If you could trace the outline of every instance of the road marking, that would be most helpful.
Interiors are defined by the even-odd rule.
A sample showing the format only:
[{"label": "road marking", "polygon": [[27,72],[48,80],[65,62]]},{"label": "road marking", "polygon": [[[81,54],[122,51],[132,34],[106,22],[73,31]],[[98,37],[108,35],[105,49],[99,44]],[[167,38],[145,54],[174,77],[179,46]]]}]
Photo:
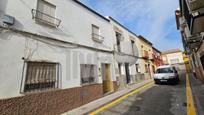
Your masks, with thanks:
[{"label": "road marking", "polygon": [[128,93],[113,101],[105,105],[90,113],[88,114],[90,115],[94,115],[112,106],[126,98],[136,93],[137,93],[142,90],[153,85],[154,84],[153,80],[152,82],[150,82],[132,91]]},{"label": "road marking", "polygon": [[195,108],[194,104],[193,99],[192,93],[190,85],[189,76],[190,75],[186,74],[186,89],[187,103],[187,114],[190,115],[196,115]]}]

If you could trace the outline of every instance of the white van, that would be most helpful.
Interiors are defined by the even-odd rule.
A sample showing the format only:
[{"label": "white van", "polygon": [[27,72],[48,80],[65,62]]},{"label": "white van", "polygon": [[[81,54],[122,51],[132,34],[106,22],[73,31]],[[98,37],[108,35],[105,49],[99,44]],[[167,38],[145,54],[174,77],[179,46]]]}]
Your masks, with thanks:
[{"label": "white van", "polygon": [[162,65],[164,66],[159,66],[157,69],[155,75],[154,73],[154,78],[155,84],[158,84],[163,82],[178,83],[179,81],[179,76],[177,71],[175,67],[171,65]]}]

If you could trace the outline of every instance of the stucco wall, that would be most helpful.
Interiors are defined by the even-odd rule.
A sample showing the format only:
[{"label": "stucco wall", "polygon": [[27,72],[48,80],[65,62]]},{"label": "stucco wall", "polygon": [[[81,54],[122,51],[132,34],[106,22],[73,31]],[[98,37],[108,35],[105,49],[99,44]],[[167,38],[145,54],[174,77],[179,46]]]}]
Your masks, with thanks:
[{"label": "stucco wall", "polygon": [[[58,47],[62,43],[55,42],[51,42],[48,40],[41,42],[35,39],[38,37],[30,36],[26,36],[22,34],[17,34],[10,31],[3,31],[0,34],[0,51],[1,53],[0,58],[1,62],[0,67],[0,89],[0,99],[13,97],[20,96],[24,96],[20,92],[21,85],[21,81],[23,76],[23,66],[24,62],[23,58],[33,61],[45,61],[56,62],[60,64],[60,84],[59,88],[64,89],[81,86],[80,79],[80,64],[93,64],[97,65],[97,72],[99,76],[100,74],[98,70],[101,66],[101,63],[107,63],[111,65],[111,80],[115,81],[115,71],[113,62],[113,55],[108,53],[86,49],[80,47],[65,45]],[[48,1],[56,6],[56,17],[62,20],[61,25],[57,28],[50,27],[45,25],[37,24],[35,22],[32,18],[31,9],[36,9],[37,0],[8,0],[5,7],[1,9],[1,17],[4,13],[9,15],[15,17],[16,20],[14,26],[11,27],[19,30],[26,31],[36,34],[53,38],[80,44],[97,48],[112,51],[113,49],[113,44],[115,44],[114,34],[111,27],[110,23],[76,3],[70,0],[50,0]],[[100,35],[104,37],[103,43],[98,43],[94,42],[91,38],[91,25],[94,24],[100,27]],[[97,79],[97,83],[102,83],[102,79],[100,75]],[[0,4],[3,2],[1,0]]]}]

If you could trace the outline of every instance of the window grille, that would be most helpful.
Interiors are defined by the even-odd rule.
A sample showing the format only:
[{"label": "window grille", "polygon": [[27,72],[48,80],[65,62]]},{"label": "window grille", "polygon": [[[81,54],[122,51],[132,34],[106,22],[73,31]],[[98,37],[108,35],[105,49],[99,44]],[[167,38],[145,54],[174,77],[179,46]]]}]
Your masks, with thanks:
[{"label": "window grille", "polygon": [[58,88],[59,78],[59,64],[55,63],[43,62],[26,62],[27,66],[25,78],[24,87],[24,92],[42,91],[43,90],[54,89]]},{"label": "window grille", "polygon": [[82,64],[80,65],[81,73],[81,82],[82,84],[86,84],[95,83],[96,82],[97,72],[97,66],[96,65],[86,64]]},{"label": "window grille", "polygon": [[62,20],[60,20],[56,18],[55,19],[55,14],[56,6],[46,1],[42,0],[38,0],[37,9],[37,10],[32,9],[32,15],[35,20],[41,22],[48,24],[52,26],[56,26],[58,27],[60,25],[61,21]]}]

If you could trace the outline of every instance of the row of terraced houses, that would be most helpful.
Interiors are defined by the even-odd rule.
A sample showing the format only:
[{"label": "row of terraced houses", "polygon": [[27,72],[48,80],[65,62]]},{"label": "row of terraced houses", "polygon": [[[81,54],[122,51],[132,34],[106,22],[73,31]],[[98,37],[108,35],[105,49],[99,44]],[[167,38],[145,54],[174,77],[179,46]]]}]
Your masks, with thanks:
[{"label": "row of terraced houses", "polygon": [[204,45],[203,41],[204,37],[204,0],[179,0],[180,6],[175,12],[176,19],[177,25],[177,29],[180,30],[180,31],[182,38],[183,45],[186,53],[189,56],[190,60],[189,59],[190,64],[191,72],[193,72],[196,78],[200,80],[200,81],[204,83]]},{"label": "row of terraced houses", "polygon": [[0,112],[2,114],[17,114],[21,115],[26,114],[59,114],[80,106],[102,97],[108,94],[124,88],[129,85],[140,82],[144,80],[151,79],[156,67],[163,64],[160,51],[153,46],[153,44],[141,35],[137,35],[111,17],[105,17],[84,5],[80,1],[74,0],[0,0],[0,54]]}]

